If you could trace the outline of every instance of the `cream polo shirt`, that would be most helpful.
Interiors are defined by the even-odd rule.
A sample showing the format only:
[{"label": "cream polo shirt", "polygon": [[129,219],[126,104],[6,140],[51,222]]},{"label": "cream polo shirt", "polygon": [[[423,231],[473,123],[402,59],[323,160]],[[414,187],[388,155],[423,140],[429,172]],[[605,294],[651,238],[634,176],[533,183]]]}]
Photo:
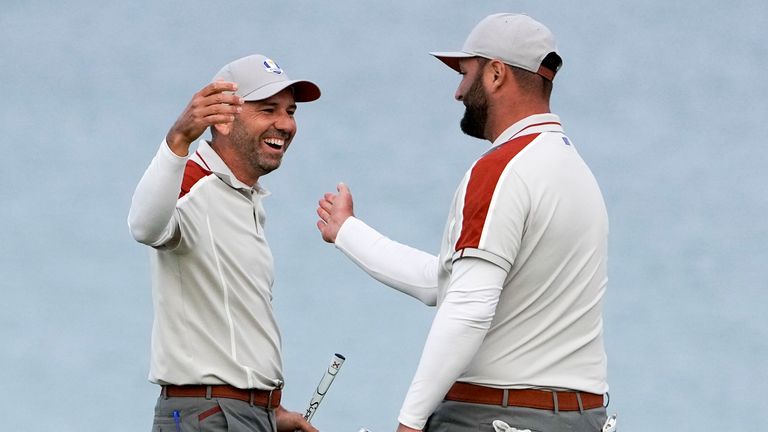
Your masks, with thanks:
[{"label": "cream polo shirt", "polygon": [[551,114],[532,115],[509,127],[467,172],[457,190],[449,214],[439,256],[430,255],[390,240],[355,218],[348,218],[337,235],[336,246],[373,277],[430,305],[439,306],[416,373],[399,416],[400,423],[421,429],[452,383],[457,380],[501,388],[550,387],[601,393],[607,392],[605,356],[602,337],[602,299],[606,285],[607,215],[601,194],[593,175],[563,132],[558,116]]},{"label": "cream polo shirt", "polygon": [[281,339],[272,308],[273,258],[264,234],[265,213],[261,201],[269,193],[257,185],[252,187],[239,181],[208,143],[201,140],[196,152],[188,158],[176,156],[164,141],[136,188],[128,220],[130,230],[137,241],[152,246],[152,275],[154,318],[152,335],[150,381],[159,384],[227,384],[240,388],[273,389],[282,385]]},{"label": "cream polo shirt", "polygon": [[503,387],[524,386],[562,387],[601,394],[607,391],[606,368],[602,329],[602,298],[607,285],[607,252],[608,218],[601,192],[593,175],[563,131],[559,118],[553,114],[541,114],[528,117],[511,126],[497,138],[493,147],[470,168],[457,190],[450,212],[440,252],[438,304],[448,287],[453,263],[462,257],[475,256],[491,262],[507,271],[495,316],[479,350],[461,376],[460,381]]}]

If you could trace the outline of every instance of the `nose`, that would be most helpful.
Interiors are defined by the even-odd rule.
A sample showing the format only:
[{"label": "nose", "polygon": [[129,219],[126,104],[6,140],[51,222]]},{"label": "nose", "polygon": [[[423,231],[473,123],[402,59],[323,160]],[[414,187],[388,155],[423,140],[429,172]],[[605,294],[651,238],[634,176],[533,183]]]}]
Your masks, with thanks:
[{"label": "nose", "polygon": [[458,84],[455,92],[454,97],[457,101],[462,101],[464,97],[464,84],[465,80],[463,78],[459,84]]},{"label": "nose", "polygon": [[292,136],[296,130],[296,125],[295,118],[287,112],[283,112],[274,122],[275,128]]}]

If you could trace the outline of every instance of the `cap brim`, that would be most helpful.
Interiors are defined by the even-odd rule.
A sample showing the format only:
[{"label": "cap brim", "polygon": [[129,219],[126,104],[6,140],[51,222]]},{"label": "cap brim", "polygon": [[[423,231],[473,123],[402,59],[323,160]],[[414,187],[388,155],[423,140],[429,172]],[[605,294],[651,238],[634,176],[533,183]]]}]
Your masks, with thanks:
[{"label": "cap brim", "polygon": [[454,70],[460,72],[459,66],[459,62],[461,59],[475,57],[475,55],[463,52],[430,52],[431,56],[432,55]]},{"label": "cap brim", "polygon": [[291,85],[294,90],[294,97],[297,102],[309,102],[314,101],[320,98],[321,94],[319,87],[315,84],[309,81],[303,80],[294,80]]},{"label": "cap brim", "polygon": [[271,83],[257,89],[246,95],[241,95],[245,101],[256,101],[266,99],[278,93],[287,87],[292,87],[295,101],[298,102],[310,102],[319,99],[321,93],[319,87],[310,81],[302,80],[289,80]]}]

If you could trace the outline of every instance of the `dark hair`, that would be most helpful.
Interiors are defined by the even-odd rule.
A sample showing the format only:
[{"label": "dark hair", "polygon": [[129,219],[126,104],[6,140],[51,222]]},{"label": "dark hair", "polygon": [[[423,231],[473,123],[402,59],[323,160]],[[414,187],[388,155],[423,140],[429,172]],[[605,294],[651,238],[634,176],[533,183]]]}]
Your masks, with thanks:
[{"label": "dark hair", "polygon": [[518,67],[507,65],[507,66],[511,71],[520,88],[529,93],[533,94],[537,94],[544,99],[549,100],[552,91],[553,85],[552,81],[540,75]]}]

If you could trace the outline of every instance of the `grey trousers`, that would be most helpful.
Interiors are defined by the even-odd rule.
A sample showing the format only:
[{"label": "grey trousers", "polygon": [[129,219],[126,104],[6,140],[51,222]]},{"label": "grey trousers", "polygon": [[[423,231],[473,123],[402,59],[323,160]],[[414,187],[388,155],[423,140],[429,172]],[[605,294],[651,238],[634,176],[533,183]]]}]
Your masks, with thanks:
[{"label": "grey trousers", "polygon": [[491,422],[495,420],[502,420],[512,427],[523,430],[528,429],[534,432],[557,432],[561,431],[576,432],[599,432],[607,418],[606,409],[602,407],[583,411],[556,411],[516,407],[508,407],[450,401],[443,401],[429,419],[424,429],[425,432],[495,432]]},{"label": "grey trousers", "polygon": [[195,432],[199,431],[210,432],[276,432],[274,411],[237,400],[224,398],[216,398],[208,399],[204,398],[176,397],[165,398],[162,394],[158,399],[156,404],[152,432]]}]

